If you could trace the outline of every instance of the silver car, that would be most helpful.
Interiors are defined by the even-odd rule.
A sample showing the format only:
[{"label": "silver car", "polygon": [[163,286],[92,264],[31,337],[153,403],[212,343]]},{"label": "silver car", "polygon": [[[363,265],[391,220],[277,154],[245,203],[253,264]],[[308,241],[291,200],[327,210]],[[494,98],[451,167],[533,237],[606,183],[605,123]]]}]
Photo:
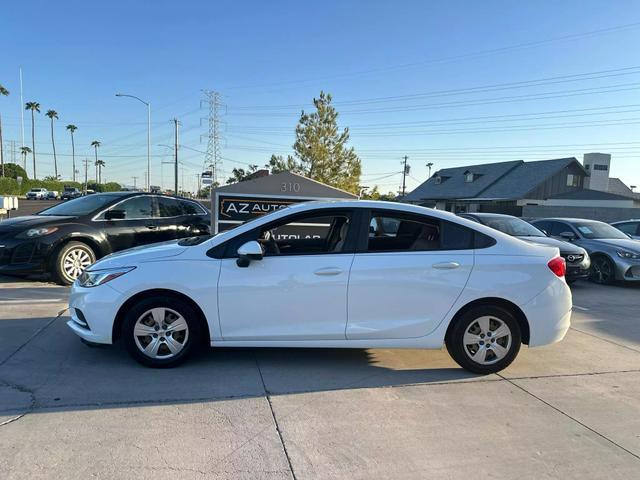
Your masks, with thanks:
[{"label": "silver car", "polygon": [[640,219],[630,219],[632,220],[620,221],[611,223],[614,227],[627,234],[632,238],[636,240],[640,240]]},{"label": "silver car", "polygon": [[632,239],[625,233],[606,223],[592,220],[569,218],[549,218],[535,220],[531,223],[551,236],[560,239],[571,242],[587,250],[591,258],[591,280],[597,283],[609,284],[615,281],[640,282],[640,241]]}]

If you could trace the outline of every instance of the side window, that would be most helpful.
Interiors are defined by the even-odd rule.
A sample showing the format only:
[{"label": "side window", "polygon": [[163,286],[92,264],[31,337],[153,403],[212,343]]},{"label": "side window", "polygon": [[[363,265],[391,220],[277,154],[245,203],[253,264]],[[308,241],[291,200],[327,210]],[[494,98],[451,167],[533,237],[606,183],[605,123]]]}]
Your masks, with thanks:
[{"label": "side window", "polygon": [[550,229],[551,227],[551,222],[545,221],[541,221],[537,222],[534,222],[533,225],[537,228],[544,231],[545,232],[549,235],[551,235]]},{"label": "side window", "polygon": [[120,204],[115,206],[114,209],[119,210],[123,210],[125,214],[125,220],[151,218],[153,214],[152,198],[149,196],[139,196],[126,200]]},{"label": "side window", "polygon": [[550,229],[548,232],[551,236],[558,237],[559,237],[561,233],[569,231],[572,229],[565,224],[561,222],[553,221],[554,222],[550,222]]},{"label": "side window", "polygon": [[263,247],[266,256],[293,255],[303,255],[327,253],[341,253],[344,248],[350,224],[350,214],[342,213],[303,216],[284,220],[280,223],[272,224],[259,231],[257,240]]},{"label": "side window", "polygon": [[157,197],[158,202],[159,216],[162,217],[175,217],[183,215],[181,206],[181,202],[176,199],[167,197]]},{"label": "side window", "polygon": [[202,209],[198,206],[192,202],[184,201],[180,201],[181,208],[183,216],[184,215],[200,215],[204,213]]},{"label": "side window", "polygon": [[474,248],[474,231],[461,225],[452,222],[444,221],[442,223],[442,231],[441,248],[444,250],[457,250],[470,249]]},{"label": "side window", "polygon": [[617,228],[624,233],[631,235],[636,235],[637,233],[639,223],[628,222],[630,223],[619,224],[615,226]]},{"label": "side window", "polygon": [[371,252],[416,251],[440,250],[441,228],[439,220],[409,215],[397,214],[390,212],[373,212],[370,221],[367,251]]}]

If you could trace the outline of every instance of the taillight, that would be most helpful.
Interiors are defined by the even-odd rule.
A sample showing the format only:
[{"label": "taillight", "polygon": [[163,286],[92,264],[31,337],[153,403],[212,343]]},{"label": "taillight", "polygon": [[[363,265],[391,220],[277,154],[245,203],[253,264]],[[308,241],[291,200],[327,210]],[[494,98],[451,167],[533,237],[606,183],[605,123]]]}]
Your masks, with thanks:
[{"label": "taillight", "polygon": [[548,262],[548,266],[553,273],[559,277],[565,276],[566,272],[566,263],[563,257],[556,257]]}]

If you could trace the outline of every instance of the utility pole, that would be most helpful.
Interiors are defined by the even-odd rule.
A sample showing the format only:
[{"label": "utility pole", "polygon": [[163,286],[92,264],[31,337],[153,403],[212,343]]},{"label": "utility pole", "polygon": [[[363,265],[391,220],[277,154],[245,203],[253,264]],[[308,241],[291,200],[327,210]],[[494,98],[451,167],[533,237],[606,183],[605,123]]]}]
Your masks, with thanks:
[{"label": "utility pole", "polygon": [[179,136],[179,121],[176,119],[174,119],[175,138],[174,147],[175,158],[174,167],[174,195],[178,195],[178,158]]},{"label": "utility pole", "polygon": [[0,176],[4,177],[5,172],[4,167],[4,148],[2,134],[2,128],[1,117],[0,120],[0,167],[1,169]]},{"label": "utility pole", "polygon": [[89,159],[87,158],[85,158],[83,162],[84,164],[84,175],[85,179],[84,184],[84,192],[86,195],[88,184],[88,173]]},{"label": "utility pole", "polygon": [[134,192],[137,188],[136,183],[138,177],[137,176],[133,176],[132,178],[133,180]]},{"label": "utility pole", "polygon": [[401,194],[404,198],[405,195],[406,187],[406,176],[409,172],[410,166],[407,165],[407,161],[409,157],[405,155],[403,158],[403,162],[401,162],[403,165],[403,172],[402,181]]}]

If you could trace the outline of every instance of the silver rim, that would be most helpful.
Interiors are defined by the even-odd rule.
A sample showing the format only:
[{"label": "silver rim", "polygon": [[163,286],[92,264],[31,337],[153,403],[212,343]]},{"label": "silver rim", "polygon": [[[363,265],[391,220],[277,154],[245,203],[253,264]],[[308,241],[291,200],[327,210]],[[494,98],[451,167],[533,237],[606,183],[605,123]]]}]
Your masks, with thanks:
[{"label": "silver rim", "polygon": [[596,259],[593,264],[594,278],[597,283],[607,283],[611,278],[611,267],[609,263],[606,259]]},{"label": "silver rim", "polygon": [[75,280],[92,262],[91,256],[89,254],[86,250],[79,248],[73,248],[67,252],[63,259],[62,267],[65,274],[69,279]]},{"label": "silver rim", "polygon": [[463,339],[464,349],[467,355],[475,362],[482,365],[491,365],[505,358],[511,347],[512,337],[511,331],[505,322],[493,316],[482,316],[471,323],[465,332]]},{"label": "silver rim", "polygon": [[184,317],[177,312],[171,309],[163,307],[158,307],[149,310],[142,314],[136,322],[133,333],[136,344],[140,351],[147,356],[154,359],[165,359],[173,357],[180,353],[186,344],[189,334],[188,326]]}]

